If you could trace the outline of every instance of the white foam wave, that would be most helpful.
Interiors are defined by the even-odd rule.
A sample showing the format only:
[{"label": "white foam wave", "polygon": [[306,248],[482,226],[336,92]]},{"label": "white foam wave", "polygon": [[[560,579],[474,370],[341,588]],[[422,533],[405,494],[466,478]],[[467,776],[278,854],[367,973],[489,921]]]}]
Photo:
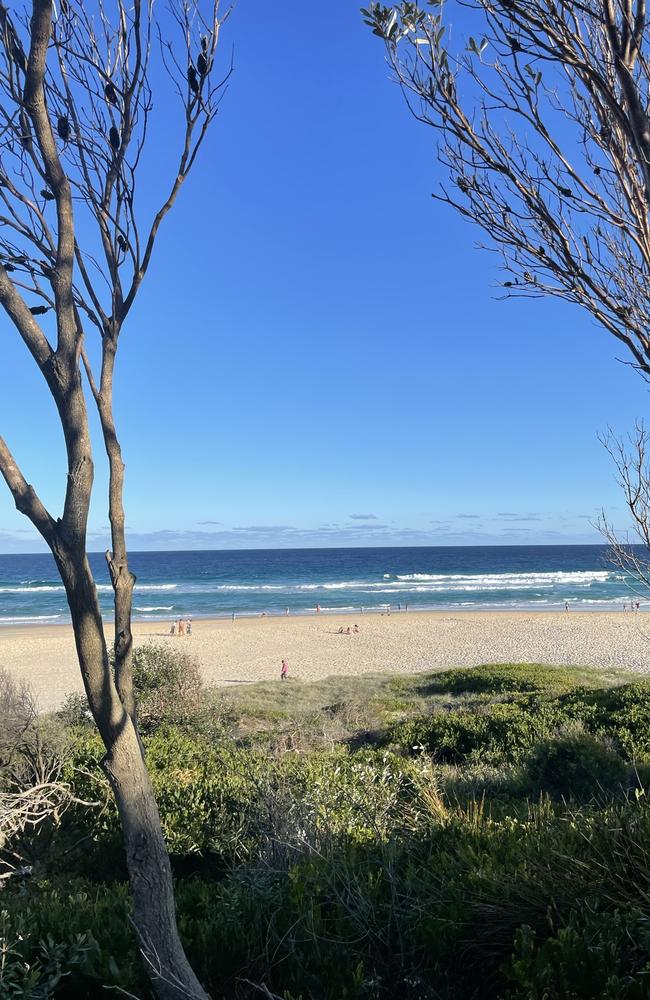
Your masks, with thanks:
[{"label": "white foam wave", "polygon": [[[618,575],[606,571],[595,570],[591,571],[570,571],[488,574],[404,574],[393,580],[386,573],[381,582],[362,580],[352,580],[289,585],[277,589],[301,591],[323,591],[354,590],[370,593],[374,591],[379,593],[438,592],[464,592],[508,590],[552,589],[558,587],[586,587],[621,579]],[[248,587],[252,590],[264,589],[257,587]]]},{"label": "white foam wave", "polygon": [[334,605],[322,606],[317,607],[308,607],[304,609],[297,609],[299,613],[303,611],[313,613],[321,613],[342,612],[359,611],[359,605],[345,606]]},{"label": "white foam wave", "polygon": [[173,606],[144,606],[142,607],[134,606],[134,611],[141,612],[169,611],[173,610]]},{"label": "white foam wave", "polygon": [[27,586],[5,587],[0,587],[0,593],[10,593],[27,594],[43,592],[62,592],[64,589],[63,585],[43,585],[41,586]]},{"label": "white foam wave", "polygon": [[548,572],[473,574],[414,574],[398,575],[397,580],[401,582],[419,582],[444,583],[471,582],[477,585],[500,583],[507,583],[515,586],[538,585],[542,583],[550,585],[565,584],[578,584],[596,582],[606,582],[612,578],[617,579],[616,575],[606,570],[595,570],[591,571],[554,571]]},{"label": "white foam wave", "polygon": [[26,616],[0,616],[0,623],[9,624],[52,621],[61,618],[60,614],[56,614],[52,615]]}]

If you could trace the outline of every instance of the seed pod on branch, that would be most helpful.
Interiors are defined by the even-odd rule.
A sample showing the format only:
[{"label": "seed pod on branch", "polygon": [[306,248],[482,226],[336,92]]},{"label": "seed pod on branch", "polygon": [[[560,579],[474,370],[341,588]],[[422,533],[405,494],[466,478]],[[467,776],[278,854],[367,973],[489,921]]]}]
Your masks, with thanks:
[{"label": "seed pod on branch", "polygon": [[60,138],[66,143],[70,137],[70,124],[68,118],[64,115],[60,115],[57,121],[57,132]]}]

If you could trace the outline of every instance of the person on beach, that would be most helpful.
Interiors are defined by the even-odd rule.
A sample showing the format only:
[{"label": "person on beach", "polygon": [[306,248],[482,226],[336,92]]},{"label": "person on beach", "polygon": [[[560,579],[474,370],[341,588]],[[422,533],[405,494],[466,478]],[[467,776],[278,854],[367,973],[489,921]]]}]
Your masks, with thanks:
[{"label": "person on beach", "polygon": [[353,628],[353,630],[354,634],[358,634],[360,630],[359,631],[359,627],[356,623]]},{"label": "person on beach", "polygon": [[186,633],[188,636],[192,634],[192,619],[190,618],[189,617],[186,623]]},{"label": "person on beach", "polygon": [[170,631],[170,635],[173,636],[176,634],[176,621],[175,621],[171,623]]},{"label": "person on beach", "polygon": [[282,659],[280,677],[281,681],[286,681],[288,678],[288,664],[286,659]]},{"label": "person on beach", "polygon": [[178,632],[179,636],[185,634],[185,621],[181,619],[178,623]]},{"label": "person on beach", "polygon": [[319,614],[320,614],[321,610],[320,606],[318,603],[316,606],[316,613]]},{"label": "person on beach", "polygon": [[569,610],[569,605],[568,601],[565,601],[565,612],[568,612]]},{"label": "person on beach", "polygon": [[232,621],[234,624],[235,618],[235,613],[233,610],[232,615]]}]

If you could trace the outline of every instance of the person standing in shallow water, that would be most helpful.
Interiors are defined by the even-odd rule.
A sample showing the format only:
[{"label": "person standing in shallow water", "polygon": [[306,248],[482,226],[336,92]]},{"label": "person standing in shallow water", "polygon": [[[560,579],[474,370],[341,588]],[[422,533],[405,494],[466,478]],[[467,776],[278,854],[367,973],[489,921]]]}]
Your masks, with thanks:
[{"label": "person standing in shallow water", "polygon": [[286,659],[282,659],[281,670],[280,677],[281,681],[286,681],[288,678],[288,664]]}]

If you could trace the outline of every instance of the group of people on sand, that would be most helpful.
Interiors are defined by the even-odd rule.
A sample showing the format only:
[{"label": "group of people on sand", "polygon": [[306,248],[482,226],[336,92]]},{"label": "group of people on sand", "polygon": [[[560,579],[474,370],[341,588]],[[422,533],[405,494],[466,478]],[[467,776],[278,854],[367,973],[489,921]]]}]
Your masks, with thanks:
[{"label": "group of people on sand", "polygon": [[189,616],[187,619],[178,619],[171,624],[170,631],[170,635],[192,635],[192,620]]},{"label": "group of people on sand", "polygon": [[344,634],[348,635],[353,634],[358,634],[360,630],[358,625],[356,623],[352,628],[348,625],[346,629],[344,626],[339,627],[337,634]]}]

